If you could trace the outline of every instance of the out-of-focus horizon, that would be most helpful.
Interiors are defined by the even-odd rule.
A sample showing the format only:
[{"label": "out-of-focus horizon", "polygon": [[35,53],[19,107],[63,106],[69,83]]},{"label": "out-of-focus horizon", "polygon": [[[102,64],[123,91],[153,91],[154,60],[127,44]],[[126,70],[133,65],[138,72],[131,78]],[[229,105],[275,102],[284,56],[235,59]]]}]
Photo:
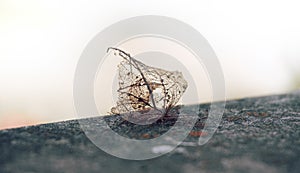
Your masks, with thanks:
[{"label": "out-of-focus horizon", "polygon": [[83,50],[89,41],[100,31],[111,24],[127,18],[142,15],[161,15],[175,18],[184,22],[197,29],[208,41],[216,53],[222,66],[225,78],[227,99],[233,99],[283,93],[293,91],[300,87],[300,23],[298,23],[300,2],[294,1],[275,0],[258,1],[260,0],[246,1],[230,0],[226,1],[216,0],[208,0],[188,2],[175,0],[131,1],[112,0],[106,1],[55,1],[33,0],[24,1],[10,0],[1,0],[0,6],[0,129],[72,119],[77,118],[74,112],[72,96],[73,77],[77,62]]}]

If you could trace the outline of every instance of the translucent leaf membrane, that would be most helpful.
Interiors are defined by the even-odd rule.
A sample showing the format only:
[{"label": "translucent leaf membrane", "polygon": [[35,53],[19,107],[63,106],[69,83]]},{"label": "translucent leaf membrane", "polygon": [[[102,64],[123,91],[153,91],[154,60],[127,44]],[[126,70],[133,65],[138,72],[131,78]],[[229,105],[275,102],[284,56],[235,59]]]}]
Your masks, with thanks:
[{"label": "translucent leaf membrane", "polygon": [[114,114],[133,114],[137,112],[144,114],[154,114],[167,115],[170,110],[176,105],[188,86],[187,82],[184,78],[181,72],[175,71],[169,71],[154,67],[148,66],[132,57],[127,53],[117,48],[109,48],[108,51],[112,50],[116,56],[120,56],[123,60],[121,62],[118,66],[118,71],[119,89],[117,90],[118,94],[118,100],[115,107],[110,110]]}]

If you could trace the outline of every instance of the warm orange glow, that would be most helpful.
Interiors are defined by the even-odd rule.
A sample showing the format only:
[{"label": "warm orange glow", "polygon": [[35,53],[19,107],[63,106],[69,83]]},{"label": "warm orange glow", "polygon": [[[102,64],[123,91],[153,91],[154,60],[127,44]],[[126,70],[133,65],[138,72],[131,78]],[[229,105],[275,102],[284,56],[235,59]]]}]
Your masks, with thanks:
[{"label": "warm orange glow", "polygon": [[31,116],[25,116],[21,114],[6,114],[8,115],[1,116],[0,123],[0,130],[5,129],[11,128],[15,128],[25,126],[33,125],[39,123],[39,121],[37,120],[32,119]]}]

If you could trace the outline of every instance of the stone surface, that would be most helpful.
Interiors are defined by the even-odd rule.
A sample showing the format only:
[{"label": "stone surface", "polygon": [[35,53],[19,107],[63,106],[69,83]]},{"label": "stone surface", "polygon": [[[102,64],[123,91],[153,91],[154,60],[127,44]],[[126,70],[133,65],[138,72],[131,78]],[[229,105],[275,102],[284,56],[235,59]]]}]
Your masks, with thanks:
[{"label": "stone surface", "polygon": [[[207,117],[208,105],[201,105],[200,119],[196,124],[193,130],[183,143],[172,152],[158,158],[142,161],[135,161],[120,159],[112,156],[99,149],[85,136],[76,120],[5,130],[0,131],[0,173],[13,172],[42,172],[46,173],[59,172],[65,173],[88,172],[128,172],[132,173],[139,172],[168,172],[172,173],[183,172],[191,173],[196,172],[212,173],[217,172],[268,172],[272,173],[283,172],[295,173],[300,171],[300,91],[289,94],[237,100],[227,102],[225,111],[221,124],[211,140],[203,146],[197,146],[198,136],[206,134],[200,133],[203,126],[203,117]],[[147,128],[120,121],[120,117],[112,116],[106,118],[109,125],[117,132],[127,136],[139,139],[146,139],[155,137],[166,131],[176,121],[172,117],[158,122]],[[158,146],[153,148],[153,152],[159,152],[165,150],[169,146]]]}]

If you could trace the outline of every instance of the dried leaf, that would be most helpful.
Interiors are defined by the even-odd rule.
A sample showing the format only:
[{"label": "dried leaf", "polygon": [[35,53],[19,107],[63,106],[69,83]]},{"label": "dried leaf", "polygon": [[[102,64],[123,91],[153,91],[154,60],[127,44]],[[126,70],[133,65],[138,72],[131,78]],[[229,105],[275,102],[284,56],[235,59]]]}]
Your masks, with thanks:
[{"label": "dried leaf", "polygon": [[123,58],[121,62],[118,66],[118,78],[119,82],[118,97],[117,105],[110,110],[114,114],[121,114],[130,113],[138,111],[142,113],[146,113],[150,110],[155,110],[155,111],[165,115],[173,108],[182,96],[188,86],[188,84],[184,78],[181,72],[175,71],[169,71],[149,66],[146,65],[132,57],[127,53],[117,48],[110,48],[107,50],[115,50],[114,54]]}]

